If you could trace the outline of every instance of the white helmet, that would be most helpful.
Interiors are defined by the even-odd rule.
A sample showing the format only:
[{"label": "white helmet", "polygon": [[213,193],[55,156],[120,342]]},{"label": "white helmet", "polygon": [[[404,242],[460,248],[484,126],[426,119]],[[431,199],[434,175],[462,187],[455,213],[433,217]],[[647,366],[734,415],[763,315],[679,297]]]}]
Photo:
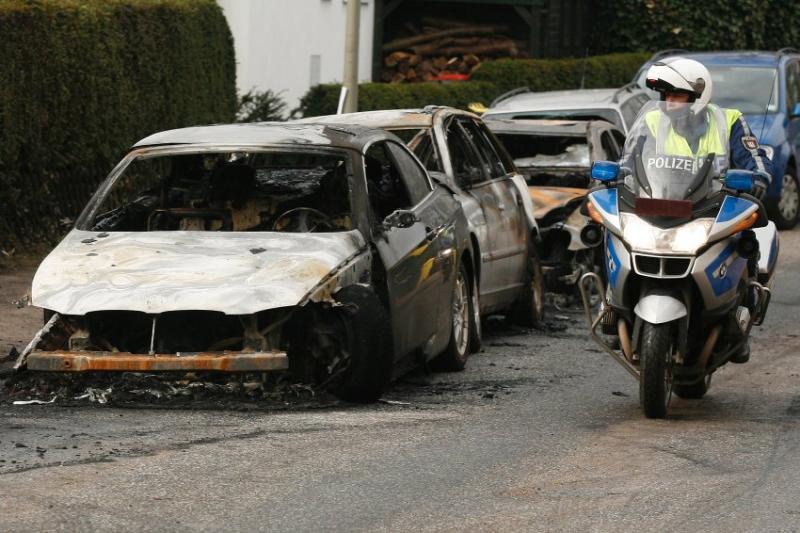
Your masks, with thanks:
[{"label": "white helmet", "polygon": [[648,70],[646,76],[646,86],[660,93],[663,101],[667,92],[680,92],[689,94],[691,103],[690,110],[693,115],[697,115],[703,111],[711,99],[712,91],[712,80],[708,69],[698,61],[682,57],[671,57],[654,63]]}]

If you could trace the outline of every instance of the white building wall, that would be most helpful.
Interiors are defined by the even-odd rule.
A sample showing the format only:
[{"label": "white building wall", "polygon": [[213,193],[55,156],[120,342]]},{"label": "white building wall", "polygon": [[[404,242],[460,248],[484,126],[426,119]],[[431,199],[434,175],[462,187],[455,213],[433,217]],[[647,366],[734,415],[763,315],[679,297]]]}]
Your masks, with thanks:
[{"label": "white building wall", "polygon": [[[313,84],[339,82],[343,79],[347,0],[217,0],[224,12],[233,35],[237,65],[237,84],[240,94],[253,89],[259,91],[270,90],[281,92],[290,110],[298,106],[299,100]],[[359,80],[371,82],[374,9],[375,0],[361,0],[359,58]]]}]

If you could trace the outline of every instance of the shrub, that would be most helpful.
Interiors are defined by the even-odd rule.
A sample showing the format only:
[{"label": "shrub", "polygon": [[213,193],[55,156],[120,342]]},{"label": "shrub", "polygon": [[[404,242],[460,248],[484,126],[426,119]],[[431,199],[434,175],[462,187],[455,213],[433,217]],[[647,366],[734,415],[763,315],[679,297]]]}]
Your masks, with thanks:
[{"label": "shrub", "polygon": [[[402,84],[369,83],[359,84],[359,94],[358,109],[362,111],[386,109],[418,108],[427,105],[447,105],[464,109],[470,103],[478,101],[486,102],[496,92],[492,83],[467,82],[447,83],[428,82],[424,83]],[[311,88],[302,98],[299,107],[292,112],[306,117],[332,114],[336,113],[341,85],[337,84],[322,84]]]},{"label": "shrub", "polygon": [[[447,105],[464,109],[472,102],[481,102],[487,105],[500,94],[517,87],[528,86],[535,91],[579,88],[585,71],[585,87],[611,87],[620,86],[630,81],[643,62],[647,60],[649,54],[615,54],[584,59],[499,60],[483,63],[473,75],[471,81],[448,83],[418,83],[398,84],[368,83],[359,85],[359,110],[391,109],[396,108],[416,108],[431,104]],[[312,87],[301,100],[300,107],[294,111],[307,117],[335,113],[341,85],[336,84],[325,84]]]},{"label": "shrub", "polygon": [[279,93],[268,90],[263,92],[250,91],[240,96],[238,101],[237,122],[285,121],[285,117],[287,105]]},{"label": "shrub", "polygon": [[188,125],[232,120],[236,109],[235,64],[231,35],[221,10],[213,0],[0,0],[0,58],[0,175],[0,249],[35,240],[53,241],[78,213],[90,194],[130,145],[151,132]]},{"label": "shrub", "polygon": [[676,48],[695,50],[777,49],[789,46],[797,46],[800,41],[800,26],[796,23],[800,15],[800,3],[786,0],[709,0],[701,5],[683,0],[617,0],[613,2],[594,2],[595,28],[603,29],[594,33],[592,49],[606,51],[654,50]]}]

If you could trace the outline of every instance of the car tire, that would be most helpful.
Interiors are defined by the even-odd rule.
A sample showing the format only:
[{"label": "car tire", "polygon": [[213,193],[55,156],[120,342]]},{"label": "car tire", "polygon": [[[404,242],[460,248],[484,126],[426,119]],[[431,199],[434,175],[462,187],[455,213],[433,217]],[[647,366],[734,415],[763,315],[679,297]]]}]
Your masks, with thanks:
[{"label": "car tire", "polygon": [[[300,315],[295,325],[294,338],[289,356],[290,372],[295,379],[306,382],[310,382],[344,400],[359,403],[370,403],[378,400],[388,385],[392,375],[394,359],[392,345],[392,336],[389,315],[378,297],[370,288],[360,285],[351,285],[341,289],[334,296],[340,305],[324,310],[316,309]],[[331,371],[338,364],[342,364],[341,368]]]},{"label": "car tire", "polygon": [[800,182],[793,169],[787,168],[782,180],[780,197],[776,201],[772,202],[770,215],[778,228],[784,230],[793,228],[797,224],[800,211]]},{"label": "car tire", "polygon": [[536,324],[544,319],[544,283],[543,274],[540,261],[537,253],[532,249],[528,257],[525,281],[521,296],[513,305],[508,313],[508,317],[511,322],[517,325],[525,327],[532,327]]},{"label": "car tire", "polygon": [[470,353],[476,353],[482,348],[482,323],[480,307],[479,284],[477,277],[473,277],[470,293],[471,297],[470,306],[471,319],[470,330]]},{"label": "car tire", "polygon": [[439,371],[460,371],[465,368],[467,359],[470,352],[470,347],[472,336],[471,332],[474,314],[472,309],[473,303],[471,287],[467,270],[461,263],[454,286],[453,298],[451,302],[451,327],[449,343],[445,351],[435,358],[432,365],[433,369]]}]

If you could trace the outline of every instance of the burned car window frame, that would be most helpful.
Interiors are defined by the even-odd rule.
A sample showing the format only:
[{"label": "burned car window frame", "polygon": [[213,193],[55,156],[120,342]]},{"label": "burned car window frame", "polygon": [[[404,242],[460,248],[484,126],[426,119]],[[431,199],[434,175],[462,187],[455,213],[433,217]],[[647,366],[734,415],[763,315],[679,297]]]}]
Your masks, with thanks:
[{"label": "burned car window frame", "polygon": [[503,179],[508,173],[500,157],[475,120],[465,118],[459,120],[459,124],[464,130],[470,141],[474,146],[478,154],[484,161],[486,165],[485,170],[489,180]]},{"label": "burned car window frame", "polygon": [[[417,205],[422,202],[432,192],[433,187],[425,168],[407,147],[395,142],[389,141],[385,144],[387,144],[391,156],[395,161],[399,169],[401,178],[405,183],[407,191],[411,197],[412,205]],[[405,164],[401,159],[405,158]],[[418,183],[412,183],[409,181],[415,181]],[[406,164],[408,167],[404,168]]]},{"label": "burned car window frame", "polygon": [[[470,138],[461,126],[460,122],[455,115],[449,119],[444,125],[443,130],[445,134],[444,141],[450,154],[449,158],[454,178],[461,181],[470,187],[488,181],[485,165],[477,150],[472,144]],[[453,141],[459,144],[464,155],[463,160],[465,165],[473,166],[477,171],[476,175],[481,177],[478,179],[470,179],[470,175],[462,175],[457,172],[454,163],[457,159],[454,155],[454,151],[451,145],[451,136]]]},{"label": "burned car window frame", "polygon": [[[137,161],[143,161],[165,157],[188,155],[227,154],[242,153],[246,154],[285,153],[313,154],[341,158],[345,164],[345,176],[347,180],[351,228],[341,229],[334,232],[347,232],[358,228],[359,208],[354,188],[354,151],[344,148],[312,146],[277,146],[265,145],[261,146],[230,144],[232,145],[216,144],[207,147],[171,145],[147,146],[136,148],[129,152],[111,172],[94,193],[76,221],[75,228],[84,231],[95,231],[94,227],[89,224],[98,217],[100,209],[119,180],[124,178],[126,170]],[[238,233],[255,233],[277,231],[270,229],[231,231]],[[111,233],[124,230],[107,229],[102,231]]]}]

